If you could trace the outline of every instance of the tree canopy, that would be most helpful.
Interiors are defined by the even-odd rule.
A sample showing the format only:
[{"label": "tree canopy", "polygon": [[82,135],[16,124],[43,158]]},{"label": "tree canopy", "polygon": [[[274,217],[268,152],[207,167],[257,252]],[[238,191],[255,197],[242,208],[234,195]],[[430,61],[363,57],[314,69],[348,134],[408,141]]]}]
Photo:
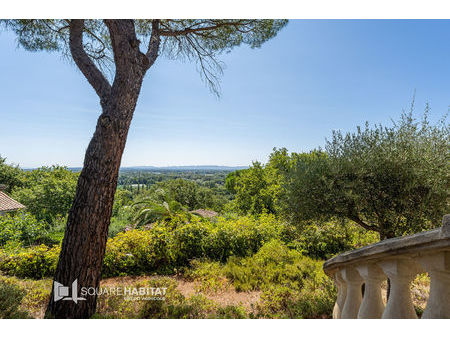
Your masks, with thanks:
[{"label": "tree canopy", "polygon": [[339,131],[334,132],[324,151],[320,150],[308,154],[292,155],[293,167],[289,172],[285,187],[285,213],[295,222],[307,219],[324,219],[332,217],[346,218],[369,230],[378,232],[383,239],[418,232],[439,225],[443,215],[448,212],[449,203],[450,163],[449,143],[450,139],[449,126],[444,119],[433,125],[428,121],[428,108],[420,122],[412,116],[412,111],[402,114],[401,119],[388,128],[381,125],[372,127],[367,123],[365,128],[357,128],[356,132],[343,134]]},{"label": "tree canopy", "polygon": [[275,214],[279,213],[280,209],[279,201],[283,182],[287,171],[289,170],[291,160],[289,156],[286,148],[277,149],[275,147],[270,155],[268,163],[264,165],[257,161],[253,162],[251,168],[235,171],[227,175],[225,186],[228,191],[234,195],[233,208],[240,214],[247,214],[258,215],[264,212]]},{"label": "tree canopy", "polygon": [[15,187],[19,187],[23,185],[23,173],[19,166],[16,166],[6,163],[6,158],[2,158],[0,155],[0,185],[2,185],[2,188],[8,192],[11,192]]},{"label": "tree canopy", "polygon": [[23,173],[23,180],[22,187],[18,187],[12,191],[12,197],[16,199],[26,206],[27,210],[33,214],[39,221],[43,220],[50,224],[54,224],[56,220],[66,217],[72,203],[75,193],[78,175],[65,167],[56,166],[50,167],[43,167]]},{"label": "tree canopy", "polygon": [[[158,54],[162,55],[170,59],[188,60],[196,63],[202,78],[214,92],[218,93],[219,77],[222,73],[223,65],[218,59],[219,53],[228,52],[235,47],[245,44],[253,48],[259,47],[266,41],[273,37],[287,24],[287,20],[262,20],[240,19],[233,20],[215,19],[150,19],[148,20],[133,20],[137,40],[134,42],[149,60],[149,67],[155,61]],[[75,63],[94,64],[107,73],[114,67],[116,62],[111,35],[106,20],[82,20],[82,24],[76,27],[72,21],[77,20],[34,19],[28,20],[3,20],[4,26],[16,33],[19,45],[30,51],[38,51],[43,50],[60,52],[69,57],[73,54],[75,45],[79,49],[78,58],[74,58]],[[88,67],[93,72],[98,73],[92,65]],[[72,44],[70,29],[72,23]],[[76,37],[80,41],[74,41]]]}]

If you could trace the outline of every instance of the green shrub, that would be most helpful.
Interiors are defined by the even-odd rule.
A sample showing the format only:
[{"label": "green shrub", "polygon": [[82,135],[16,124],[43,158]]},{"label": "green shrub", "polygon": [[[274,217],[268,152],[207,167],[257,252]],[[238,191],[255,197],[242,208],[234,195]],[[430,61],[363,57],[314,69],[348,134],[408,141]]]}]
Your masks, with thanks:
[{"label": "green shrub", "polygon": [[25,309],[32,318],[42,318],[44,312],[49,300],[53,282],[50,278],[38,280],[4,276],[0,274],[0,284],[14,285],[17,289],[21,290],[26,294],[20,303],[20,309]]},{"label": "green shrub", "polygon": [[156,225],[150,230],[132,230],[118,234],[116,237],[108,239],[105,256],[103,264],[103,276],[138,275],[148,273],[169,273],[173,272],[174,262],[170,248],[170,234],[164,227]]},{"label": "green shrub", "polygon": [[0,281],[0,319],[10,319],[29,318],[27,311],[22,311],[19,307],[23,298],[24,298],[25,294],[24,290],[15,285],[7,283]]},{"label": "green shrub", "polygon": [[218,307],[215,312],[214,318],[219,319],[244,319],[248,318],[248,315],[246,309],[241,306],[228,305],[224,307]]},{"label": "green shrub", "polygon": [[206,256],[212,259],[224,262],[232,256],[244,257],[256,253],[262,245],[270,240],[280,238],[283,225],[272,215],[263,214],[258,217],[250,216],[240,217],[236,219],[231,219],[219,218],[215,224],[209,237],[206,241],[208,245]]},{"label": "green shrub", "polygon": [[[107,297],[98,297],[97,312],[95,318],[146,318],[161,319],[170,318],[174,319],[203,318],[207,318],[214,317],[217,306],[210,300],[202,295],[194,295],[187,298],[181,294],[177,287],[177,283],[175,279],[166,277],[159,277],[130,285],[128,283],[125,287],[138,287],[166,288],[165,296],[157,297],[163,299],[154,299],[135,301],[127,301],[124,297],[116,295],[111,295]],[[231,316],[231,309],[227,311],[229,312],[222,314]]]},{"label": "green shrub", "polygon": [[376,232],[368,231],[352,223],[335,220],[327,222],[312,222],[304,224],[300,227],[295,227],[294,234],[290,234],[288,246],[297,250],[303,254],[313,258],[326,260],[340,253],[352,250],[379,241],[379,236]]},{"label": "green shrub", "polygon": [[152,299],[136,301],[128,301],[124,297],[116,295],[110,295],[107,297],[98,297],[97,312],[93,318],[124,318],[179,319],[226,318],[247,318],[248,316],[245,309],[240,306],[234,306],[230,305],[222,307],[201,294],[198,294],[186,297],[177,289],[178,284],[176,279],[168,277],[157,277],[131,284],[127,283],[126,287],[161,287],[166,288],[166,292],[162,299]]},{"label": "green shrub", "polygon": [[274,240],[267,243],[253,256],[244,258],[231,257],[223,269],[223,273],[231,280],[237,291],[262,290],[261,298],[254,313],[255,317],[280,318],[327,318],[331,316],[336,294],[332,281],[325,275],[322,269],[322,262],[304,256],[296,250],[290,249],[279,240]]},{"label": "green shrub", "polygon": [[205,257],[207,246],[208,248],[208,239],[212,231],[210,222],[200,220],[197,218],[193,218],[191,222],[186,224],[182,224],[174,229],[171,235],[173,236],[172,247],[172,251],[176,257],[176,262],[178,266],[183,266],[188,265],[189,260]]},{"label": "green shrub", "polygon": [[75,173],[64,167],[56,166],[50,167],[43,167],[30,171],[24,172],[23,186],[15,188],[12,193],[12,197],[26,206],[28,211],[34,215],[39,220],[43,220],[50,224],[60,217],[65,217],[71,207],[75,194],[78,176],[79,174]]},{"label": "green shrub", "polygon": [[48,225],[42,221],[37,221],[35,217],[28,213],[24,212],[20,212],[16,214],[7,214],[0,217],[0,246],[4,245],[9,241],[21,242],[22,244],[27,246],[38,243],[48,235]]},{"label": "green shrub", "polygon": [[237,256],[242,257],[256,253],[261,246],[266,242],[275,238],[279,238],[282,228],[282,224],[272,215],[264,214],[258,217],[249,216],[234,218],[228,218],[218,217],[214,222],[197,217],[193,217],[189,219],[179,216],[165,224],[173,237],[173,244],[172,248],[178,265],[186,265],[189,260],[199,258],[207,258],[224,262],[231,256]]},{"label": "green shrub", "polygon": [[303,286],[307,278],[318,283],[327,278],[322,270],[322,263],[305,256],[298,252],[290,249],[278,240],[274,240],[264,245],[254,256],[241,259],[234,257],[230,258],[224,268],[226,276],[231,280],[238,291],[262,290],[274,284],[288,287],[293,290],[300,290]]},{"label": "green shrub", "polygon": [[184,272],[184,277],[200,283],[196,291],[211,292],[215,293],[219,290],[228,289],[232,284],[237,291],[261,291],[260,300],[251,312],[247,313],[242,309],[216,309],[215,318],[229,318],[234,313],[235,316],[230,318],[245,318],[245,316],[252,318],[330,318],[336,297],[336,292],[332,282],[324,273],[322,269],[322,261],[317,261],[289,248],[279,240],[273,240],[263,245],[257,253],[249,257],[230,257],[226,265],[205,260],[197,260],[191,261],[191,267]]},{"label": "green shrub", "polygon": [[193,281],[197,282],[196,288],[196,292],[216,292],[226,290],[231,285],[225,276],[223,272],[223,265],[219,262],[212,261],[206,260],[191,260],[189,268],[184,269],[183,274],[184,278]]},{"label": "green shrub", "polygon": [[55,218],[46,236],[41,239],[39,243],[42,244],[46,244],[47,246],[60,245],[61,245],[62,241],[64,237],[66,224],[67,222],[67,216],[63,217],[61,217]]},{"label": "green shrub", "polygon": [[220,218],[215,222],[192,216],[190,220],[182,216],[178,216],[166,222],[158,222],[143,230],[135,230],[119,233],[115,237],[108,240],[103,268],[103,276],[133,275],[157,273],[174,273],[178,267],[188,266],[190,260],[208,258],[214,260],[226,261],[230,256],[243,257],[255,253],[266,242],[280,236],[282,226],[273,216],[263,215],[259,218],[251,217],[243,217],[236,219],[228,219]]},{"label": "green shrub", "polygon": [[315,288],[305,287],[300,291],[292,289],[288,287],[274,285],[270,287],[262,293],[260,301],[257,305],[256,310],[256,317],[271,318],[295,318],[302,319],[331,318],[336,296],[335,290],[331,281],[327,281],[320,287]]},{"label": "green shrub", "polygon": [[13,275],[19,277],[27,277],[37,279],[49,276],[53,276],[55,271],[60,251],[60,247],[54,246],[50,248],[44,245],[32,247],[18,250],[17,252],[8,252],[4,250],[0,250],[0,269],[9,275]]},{"label": "green shrub", "polygon": [[226,308],[219,307],[211,300],[201,294],[198,294],[187,297],[183,296],[178,290],[174,289],[175,290],[169,290],[166,294],[165,300],[147,301],[144,305],[139,314],[139,318],[156,319],[195,319],[218,318],[246,318],[246,314],[241,308],[230,306],[224,307]]},{"label": "green shrub", "polygon": [[322,318],[332,318],[332,313],[336,298],[336,293],[334,287],[331,282],[325,284],[323,288],[310,290],[311,289],[305,289],[296,297],[294,299],[290,305],[292,308],[291,312],[294,316],[289,318],[303,318],[307,319]]}]

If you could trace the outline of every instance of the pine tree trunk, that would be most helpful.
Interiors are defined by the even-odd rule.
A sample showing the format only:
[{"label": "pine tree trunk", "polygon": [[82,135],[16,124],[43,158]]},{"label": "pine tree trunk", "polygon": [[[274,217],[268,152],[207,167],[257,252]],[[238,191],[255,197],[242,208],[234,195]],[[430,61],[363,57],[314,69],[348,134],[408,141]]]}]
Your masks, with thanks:
[{"label": "pine tree trunk", "polygon": [[[91,288],[98,288],[101,276],[101,269],[105,251],[115,192],[117,185],[119,169],[129,129],[146,69],[139,64],[135,67],[131,66],[128,72],[124,72],[124,76],[116,76],[111,92],[110,99],[106,102],[102,102],[103,112],[97,122],[96,130],[85,154],[84,165],[79,178],[73,204],[69,213],[63,242],[54,280],[70,288],[76,279],[78,286],[78,297],[82,287]],[[46,313],[46,317],[53,318],[88,318],[95,314],[97,295],[87,295],[85,300],[80,300],[76,303],[71,300],[60,300],[54,301],[54,288]]]},{"label": "pine tree trunk", "polygon": [[[110,106],[106,108],[98,120],[96,131],[87,149],[83,168],[79,178],[74,201],[68,217],[62,248],[54,280],[70,287],[76,279],[78,283],[78,296],[82,287],[98,287],[101,275],[101,267],[105,251],[108,231],[122,154],[125,146],[127,135],[134,109],[134,104],[130,103],[126,110],[115,109]],[[93,295],[77,302],[69,300],[61,300],[54,302],[52,297],[47,312],[50,317],[63,318],[88,318],[95,312],[97,296]]]},{"label": "pine tree trunk", "polygon": [[102,262],[104,257],[110,221],[122,155],[124,150],[128,132],[139,95],[145,74],[157,58],[159,45],[159,30],[155,29],[152,35],[148,54],[141,53],[139,47],[140,41],[137,39],[133,20],[104,20],[110,34],[112,48],[114,53],[115,75],[112,87],[89,58],[83,48],[82,36],[84,27],[84,20],[70,20],[70,45],[72,57],[79,68],[99,95],[102,111],[97,123],[96,130],[86,152],[83,167],[78,182],[75,197],[69,213],[54,281],[70,289],[73,282],[77,281],[77,292],[68,296],[87,298],[76,302],[71,299],[56,299],[54,285],[46,314],[46,318],[89,318],[95,313],[97,297],[95,291],[84,295],[80,292],[82,288],[98,289],[100,283]]}]

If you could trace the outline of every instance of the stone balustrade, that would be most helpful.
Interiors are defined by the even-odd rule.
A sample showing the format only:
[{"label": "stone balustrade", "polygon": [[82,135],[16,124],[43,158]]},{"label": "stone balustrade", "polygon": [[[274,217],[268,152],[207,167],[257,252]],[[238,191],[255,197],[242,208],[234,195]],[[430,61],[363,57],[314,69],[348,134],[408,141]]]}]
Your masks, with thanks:
[{"label": "stone balustrade", "polygon": [[[413,235],[385,240],[362,248],[341,254],[329,260],[324,263],[324,272],[334,279],[337,289],[337,298],[333,312],[333,318],[339,319],[362,318],[417,318],[411,297],[410,288],[411,283],[418,274],[427,272],[430,277],[430,291],[426,307],[421,318],[450,318],[450,215],[445,215],[443,219],[443,227]],[[389,278],[390,292],[388,300],[385,305],[382,296],[382,283]],[[364,286],[364,296],[362,291]]]}]

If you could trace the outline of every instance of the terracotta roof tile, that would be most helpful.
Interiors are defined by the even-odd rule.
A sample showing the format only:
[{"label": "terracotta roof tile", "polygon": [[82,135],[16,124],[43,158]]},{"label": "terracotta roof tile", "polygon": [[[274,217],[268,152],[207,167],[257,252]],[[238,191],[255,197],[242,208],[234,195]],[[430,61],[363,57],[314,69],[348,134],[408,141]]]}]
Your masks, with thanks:
[{"label": "terracotta roof tile", "polygon": [[26,207],[24,206],[10,197],[6,194],[4,192],[0,191],[0,212],[11,211],[21,209]]}]

